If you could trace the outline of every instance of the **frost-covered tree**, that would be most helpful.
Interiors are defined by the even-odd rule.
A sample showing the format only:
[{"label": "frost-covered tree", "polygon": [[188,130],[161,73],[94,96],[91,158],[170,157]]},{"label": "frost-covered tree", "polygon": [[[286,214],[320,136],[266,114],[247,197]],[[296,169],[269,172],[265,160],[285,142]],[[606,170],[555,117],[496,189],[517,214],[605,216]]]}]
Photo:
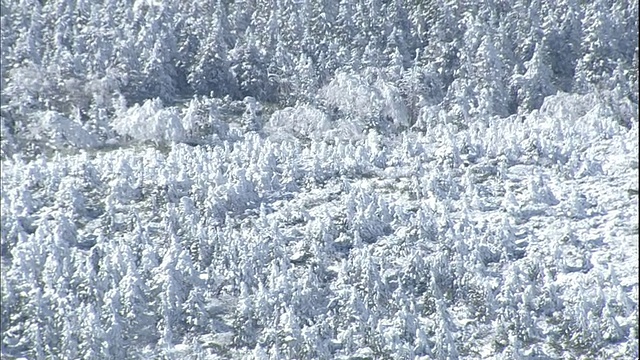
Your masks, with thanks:
[{"label": "frost-covered tree", "polygon": [[611,20],[608,2],[602,1],[596,1],[585,8],[581,45],[582,45],[581,57],[576,65],[576,72],[580,74],[579,82],[575,85],[580,89],[584,89],[589,84],[594,84],[609,76],[615,67],[615,61],[620,57],[619,50],[611,32],[614,28]]},{"label": "frost-covered tree", "polygon": [[144,97],[156,96],[167,102],[171,102],[174,98],[176,93],[175,74],[175,70],[172,64],[171,54],[164,40],[157,39],[153,45],[147,56],[147,60],[143,65],[142,74],[143,78],[140,90]]},{"label": "frost-covered tree", "polygon": [[139,272],[132,256],[128,256],[126,262],[126,272],[118,284],[119,294],[122,297],[118,300],[114,299],[113,301],[120,301],[121,309],[118,316],[122,316],[122,331],[128,334],[131,338],[135,339],[144,336],[142,329],[148,328],[148,306],[149,300],[147,296],[149,290]]},{"label": "frost-covered tree", "polygon": [[538,44],[535,48],[531,59],[523,64],[526,69],[525,75],[517,75],[513,80],[514,85],[517,89],[518,96],[517,103],[519,108],[525,111],[529,111],[540,108],[545,97],[555,93],[555,87],[553,83],[553,76],[552,71],[547,64],[545,60],[545,49],[544,45],[546,41],[543,39],[542,43]]},{"label": "frost-covered tree", "polygon": [[559,3],[546,20],[545,28],[546,32],[547,45],[550,50],[549,55],[550,66],[553,72],[556,86],[566,92],[570,91],[573,85],[576,64],[578,60],[581,49],[582,25],[583,9],[577,1],[573,0],[566,0]]},{"label": "frost-covered tree", "polygon": [[228,58],[227,38],[224,34],[230,30],[224,27],[225,20],[224,4],[220,1],[210,23],[203,25],[208,32],[206,36],[200,40],[199,48],[195,54],[195,59],[186,79],[197,94],[207,95],[212,94],[219,97],[227,95],[236,96],[236,85],[235,80],[230,72],[230,64]]},{"label": "frost-covered tree", "polygon": [[80,356],[87,359],[98,359],[108,355],[106,348],[109,344],[104,342],[105,331],[100,320],[100,314],[91,303],[80,306],[79,315],[82,320],[81,325],[80,339],[78,351]]},{"label": "frost-covered tree", "polygon": [[122,307],[120,296],[120,292],[117,288],[113,288],[106,293],[104,307],[102,313],[104,318],[103,322],[105,331],[104,335],[107,346],[106,350],[110,357],[124,357],[127,352],[127,346],[125,338],[124,320],[121,315]]},{"label": "frost-covered tree", "polygon": [[434,355],[440,358],[448,358],[455,359],[459,358],[459,354],[455,340],[452,333],[455,329],[455,326],[450,318],[451,316],[442,299],[436,299],[437,319],[435,333],[435,343],[432,351]]},{"label": "frost-covered tree", "polygon": [[257,46],[257,38],[254,27],[248,27],[243,37],[239,39],[229,53],[229,59],[231,66],[231,70],[239,86],[240,91],[243,96],[250,96],[263,101],[274,100],[274,86],[268,75],[268,60],[263,50]]},{"label": "frost-covered tree", "polygon": [[582,3],[578,0],[487,2],[380,0],[332,1],[267,0],[170,2],[166,1],[15,0],[0,5],[2,172],[0,248],[2,271],[2,358],[184,358],[212,356],[238,358],[637,358],[637,302],[625,234],[633,231],[635,183],[630,180],[638,165],[633,150],[637,148],[637,1]]}]

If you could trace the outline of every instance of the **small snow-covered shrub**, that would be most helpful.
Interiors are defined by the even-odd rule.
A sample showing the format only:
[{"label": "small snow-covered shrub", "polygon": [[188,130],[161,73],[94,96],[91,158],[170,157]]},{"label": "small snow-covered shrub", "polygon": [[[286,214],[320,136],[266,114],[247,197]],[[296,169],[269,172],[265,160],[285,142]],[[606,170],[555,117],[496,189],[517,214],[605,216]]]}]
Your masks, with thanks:
[{"label": "small snow-covered shrub", "polygon": [[224,116],[220,110],[224,100],[216,98],[199,97],[195,97],[188,102],[185,107],[180,109],[181,123],[184,130],[184,136],[183,141],[191,143],[200,143],[208,141],[212,136],[221,139],[227,138],[229,130],[229,124],[224,120]]},{"label": "small snow-covered shrub", "polygon": [[32,123],[33,125],[30,136],[35,140],[39,140],[43,141],[48,145],[54,148],[72,147],[79,148],[90,148],[95,146],[99,143],[96,138],[82,127],[82,125],[70,119],[55,111],[46,111],[42,112],[37,112],[33,114],[34,121]]},{"label": "small snow-covered shrub", "polygon": [[294,107],[288,107],[282,110],[275,111],[271,116],[268,122],[269,131],[273,133],[285,132],[299,138],[305,138],[313,140],[318,140],[322,139],[327,135],[327,131],[331,128],[331,124],[327,115],[320,110],[309,105],[299,105]]},{"label": "small snow-covered shrub", "polygon": [[412,128],[421,131],[426,131],[434,126],[439,122],[444,123],[445,121],[446,114],[438,104],[433,106],[425,106],[419,109],[418,113]]},{"label": "small snow-covered shrub", "polygon": [[339,72],[331,82],[321,90],[320,96],[328,106],[336,108],[347,116],[371,126],[383,128],[389,126],[394,129],[402,127],[408,127],[409,121],[408,109],[403,102],[400,92],[396,86],[377,76],[371,76],[371,80],[361,76]]},{"label": "small snow-covered shrub", "polygon": [[321,95],[329,105],[334,106],[343,112],[357,117],[366,118],[374,115],[380,109],[376,109],[379,105],[372,93],[372,89],[362,77],[344,73],[338,73],[332,81],[325,87],[321,91]]},{"label": "small snow-covered shrub", "polygon": [[546,181],[541,173],[536,174],[532,173],[529,182],[528,187],[528,191],[530,195],[530,199],[533,203],[540,204],[544,204],[552,206],[557,205],[559,202],[548,185]]},{"label": "small snow-covered shrub", "polygon": [[202,107],[201,103],[197,97],[190,100],[187,106],[183,109],[181,119],[181,123],[186,133],[191,134],[195,133],[202,125]]},{"label": "small snow-covered shrub", "polygon": [[262,117],[263,109],[262,105],[253,97],[246,97],[242,100],[245,106],[245,110],[240,118],[240,122],[243,128],[247,131],[257,131],[261,129],[263,125],[263,121]]},{"label": "small snow-covered shrub", "polygon": [[551,117],[558,117],[573,121],[583,116],[589,112],[597,100],[595,93],[589,93],[584,95],[559,92],[557,94],[546,97],[539,111],[540,115],[547,115]]},{"label": "small snow-covered shrub", "polygon": [[392,119],[393,123],[393,127],[408,127],[409,123],[409,115],[408,110],[402,99],[401,95],[397,87],[391,83],[380,79],[375,82],[374,87],[382,98],[382,103],[381,114],[383,117]]},{"label": "small snow-covered shrub", "polygon": [[[583,95],[577,94],[558,93],[546,98],[540,109],[540,114],[558,118],[563,118],[569,120],[569,124],[573,125],[574,121],[585,116],[587,120],[595,119],[599,120],[605,118],[627,129],[631,128],[633,123],[638,121],[638,106],[625,97],[619,97],[615,93],[608,91],[602,92],[591,92]],[[611,129],[604,128],[599,130],[610,131]]]},{"label": "small snow-covered shrub", "polygon": [[113,126],[114,130],[121,135],[128,136],[134,139],[144,141],[148,140],[164,142],[179,141],[184,139],[185,133],[181,118],[176,108],[163,108],[162,102],[157,98],[152,100],[147,100],[141,107],[137,104],[126,111],[125,115],[113,121]]}]

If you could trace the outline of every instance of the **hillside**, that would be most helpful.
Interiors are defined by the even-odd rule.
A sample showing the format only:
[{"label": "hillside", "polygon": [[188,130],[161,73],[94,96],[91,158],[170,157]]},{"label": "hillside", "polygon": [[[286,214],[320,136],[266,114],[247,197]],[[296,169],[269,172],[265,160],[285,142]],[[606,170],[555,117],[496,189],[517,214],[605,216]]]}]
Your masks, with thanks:
[{"label": "hillside", "polygon": [[1,193],[2,359],[14,359],[634,359],[638,357],[638,2],[498,1],[483,4],[448,1],[249,1],[137,2],[106,0],[101,2],[21,0],[2,5],[2,189]]}]

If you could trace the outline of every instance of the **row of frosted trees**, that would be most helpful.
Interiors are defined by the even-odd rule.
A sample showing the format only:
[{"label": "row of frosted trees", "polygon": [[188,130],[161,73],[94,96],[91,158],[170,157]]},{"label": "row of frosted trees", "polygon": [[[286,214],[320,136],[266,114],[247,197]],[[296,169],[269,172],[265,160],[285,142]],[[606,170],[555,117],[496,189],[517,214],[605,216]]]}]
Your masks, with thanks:
[{"label": "row of frosted trees", "polygon": [[57,110],[80,121],[105,122],[123,100],[131,103],[157,97],[168,103],[196,94],[238,98],[252,96],[263,102],[293,104],[298,100],[314,102],[314,92],[330,81],[338,70],[357,74],[368,68],[383,68],[410,108],[437,104],[465,119],[477,113],[503,116],[540,107],[543,97],[557,92],[587,91],[592,87],[620,87],[622,94],[637,103],[638,38],[638,3],[601,0],[586,3],[576,0],[548,1],[490,1],[486,2],[383,0],[301,1],[282,0],[196,1],[191,2],[108,0],[97,2],[78,0],[21,0],[2,4],[2,65],[3,117],[13,131],[20,132],[34,110]]}]

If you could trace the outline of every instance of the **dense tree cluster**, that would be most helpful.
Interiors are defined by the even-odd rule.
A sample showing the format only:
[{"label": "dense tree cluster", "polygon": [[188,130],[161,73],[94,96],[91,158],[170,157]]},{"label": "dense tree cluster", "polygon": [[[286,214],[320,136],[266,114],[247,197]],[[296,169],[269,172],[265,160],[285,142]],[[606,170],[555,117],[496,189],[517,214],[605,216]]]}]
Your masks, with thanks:
[{"label": "dense tree cluster", "polygon": [[16,0],[1,3],[1,148],[2,168],[0,261],[2,266],[1,358],[124,359],[281,359],[638,358],[637,224],[638,130],[638,1],[566,0],[421,1],[405,0],[236,0],[178,1],[148,0]]},{"label": "dense tree cluster", "polygon": [[416,124],[424,107],[437,107],[466,122],[473,115],[504,116],[539,108],[544,98],[557,92],[584,92],[617,88],[617,95],[638,103],[638,3],[602,0],[585,2],[580,0],[544,1],[423,1],[397,0],[293,1],[289,0],[141,1],[19,0],[2,4],[2,117],[7,131],[24,137],[40,126],[43,111],[56,111],[104,137],[112,137],[110,120],[123,104],[142,104],[146,99],[159,98],[167,105],[197,95],[240,100],[249,95],[263,103],[293,105],[298,101],[314,104],[322,100],[315,95],[327,84],[339,82],[351,92],[369,90],[353,95],[355,100],[367,101],[371,97],[392,98],[405,110],[401,116],[396,108],[375,115],[403,117],[402,122]]},{"label": "dense tree cluster", "polygon": [[[575,95],[551,97],[539,113],[530,114],[523,123],[512,118],[473,122],[471,128],[458,131],[452,123],[439,122],[422,132],[407,132],[393,140],[370,128],[359,142],[320,136],[336,129],[317,129],[304,122],[285,137],[278,127],[287,117],[296,116],[323,124],[321,111],[303,107],[275,112],[263,133],[222,130],[213,145],[159,147],[140,145],[107,151],[37,157],[28,161],[17,155],[3,162],[2,193],[2,356],[85,358],[395,358],[636,357],[637,353],[637,286],[621,281],[616,273],[629,269],[591,255],[620,243],[614,227],[593,233],[594,222],[630,221],[638,213],[625,193],[609,201],[589,186],[593,181],[603,187],[602,176],[637,171],[637,161],[638,133],[637,119],[629,130],[612,113],[604,117],[598,110],[607,100]],[[200,111],[201,101],[194,98],[175,122],[209,115]],[[152,102],[128,110],[162,117],[165,109]],[[128,126],[153,126],[154,122],[129,121]],[[613,183],[604,193],[622,193]],[[609,148],[606,159],[598,157],[602,148]],[[572,116],[558,103],[571,105]],[[620,247],[608,257],[626,253]]]}]

